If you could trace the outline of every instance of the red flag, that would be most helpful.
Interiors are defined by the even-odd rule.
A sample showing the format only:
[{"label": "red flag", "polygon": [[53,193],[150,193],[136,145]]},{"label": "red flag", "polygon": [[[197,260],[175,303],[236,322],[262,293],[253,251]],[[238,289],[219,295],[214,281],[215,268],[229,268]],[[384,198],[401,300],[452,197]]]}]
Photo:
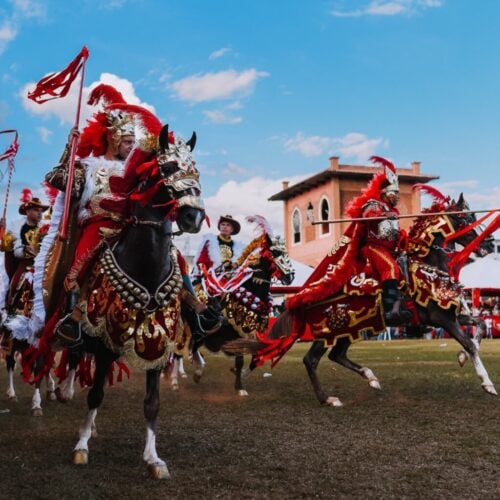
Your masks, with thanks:
[{"label": "red flag", "polygon": [[28,93],[28,98],[39,104],[46,102],[50,100],[66,96],[72,84],[85,62],[89,55],[88,49],[84,46],[80,52],[70,64],[63,70],[59,72],[49,74],[40,80],[33,91]]},{"label": "red flag", "polygon": [[15,157],[17,153],[19,146],[18,139],[18,135],[16,130],[3,130],[5,131],[0,131],[0,134],[7,133],[15,133],[15,135],[14,139],[7,149],[6,149],[4,153],[0,154],[0,161],[2,161],[6,159]]}]

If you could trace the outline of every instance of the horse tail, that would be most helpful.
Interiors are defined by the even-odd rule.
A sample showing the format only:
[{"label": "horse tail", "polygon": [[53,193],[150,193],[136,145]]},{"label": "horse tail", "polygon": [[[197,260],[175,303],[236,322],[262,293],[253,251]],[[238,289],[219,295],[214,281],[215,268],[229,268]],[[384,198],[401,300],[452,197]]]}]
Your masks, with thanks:
[{"label": "horse tail", "polygon": [[247,339],[238,339],[224,344],[222,348],[224,353],[236,355],[252,354],[252,362],[255,366],[259,366],[265,363],[266,361],[271,360],[271,367],[274,367],[300,336],[297,332],[301,328],[294,328],[295,315],[285,310],[276,320],[268,331],[261,334],[257,334],[257,340]]}]

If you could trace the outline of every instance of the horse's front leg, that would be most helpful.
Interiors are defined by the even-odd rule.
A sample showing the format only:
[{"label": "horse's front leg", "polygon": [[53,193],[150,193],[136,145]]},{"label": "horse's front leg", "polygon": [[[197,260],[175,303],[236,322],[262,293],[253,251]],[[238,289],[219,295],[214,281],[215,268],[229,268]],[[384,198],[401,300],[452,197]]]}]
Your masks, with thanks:
[{"label": "horse's front leg", "polygon": [[114,354],[102,347],[102,351],[97,352],[95,358],[95,369],[93,385],[89,391],[87,397],[88,412],[79,430],[79,439],[73,451],[73,463],[77,465],[86,465],[88,462],[89,451],[88,446],[88,442],[93,433],[93,429],[98,408],[102,403],[104,396],[104,386],[109,368],[116,357]]},{"label": "horse's front leg", "polygon": [[8,376],[8,384],[6,393],[9,400],[17,401],[14,385],[14,378],[15,360],[14,351],[6,357],[6,364]]},{"label": "horse's front leg", "polygon": [[244,357],[241,355],[236,355],[235,358],[234,375],[235,373],[235,390],[237,391],[238,395],[244,397],[248,396],[248,392],[243,388],[242,377],[242,371],[244,363]]},{"label": "horse's front leg", "polygon": [[82,353],[78,351],[73,351],[69,350],[68,363],[69,368],[65,379],[60,383],[56,389],[56,395],[58,402],[65,403],[73,399],[75,391],[75,387],[74,387],[76,376],[76,372],[82,356]]},{"label": "horse's front leg", "polygon": [[381,386],[378,379],[370,368],[358,364],[350,360],[347,356],[347,352],[351,344],[350,338],[343,337],[338,339],[336,344],[332,349],[328,357],[333,361],[357,373],[368,380],[369,386],[375,389],[381,390]]},{"label": "horse's front leg", "polygon": [[158,457],[156,449],[156,423],[159,410],[159,391],[160,369],[146,371],[146,396],[144,402],[144,414],[147,422],[146,433],[146,443],[143,455],[143,460],[147,463],[149,472],[154,479],[168,479],[170,476],[166,463]]},{"label": "horse's front leg", "polygon": [[199,383],[201,380],[204,369],[206,364],[204,359],[199,349],[200,345],[194,343],[191,355],[192,356],[192,360],[195,365],[195,369],[193,377],[194,382]]},{"label": "horse's front leg", "polygon": [[320,383],[317,373],[317,368],[320,360],[327,350],[322,341],[314,341],[311,347],[304,357],[303,361],[307,371],[315,393],[318,400],[322,405],[338,407],[342,406],[342,402],[337,397],[331,396],[327,396]]}]

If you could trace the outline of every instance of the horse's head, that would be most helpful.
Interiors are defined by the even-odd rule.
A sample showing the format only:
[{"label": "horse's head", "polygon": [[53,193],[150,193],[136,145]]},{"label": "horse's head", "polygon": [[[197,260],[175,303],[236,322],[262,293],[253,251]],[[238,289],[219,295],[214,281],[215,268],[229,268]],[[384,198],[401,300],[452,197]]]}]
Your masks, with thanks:
[{"label": "horse's head", "polygon": [[275,268],[275,271],[273,277],[280,281],[284,286],[290,285],[293,281],[295,274],[291,261],[283,240],[278,236],[274,239],[269,238],[269,249],[272,255]]},{"label": "horse's head", "polygon": [[196,136],[194,132],[189,140],[185,141],[182,137],[169,131],[168,125],[163,126],[156,116],[148,110],[139,106],[123,104],[112,104],[105,109],[119,109],[133,114],[141,124],[145,134],[138,146],[131,154],[127,161],[123,182],[117,184],[116,194],[127,197],[132,203],[131,214],[135,219],[147,219],[155,224],[166,220],[175,221],[181,232],[197,233],[205,217],[198,172],[192,155],[196,142]]},{"label": "horse's head", "polygon": [[204,206],[200,196],[201,190],[199,179],[199,173],[195,165],[192,155],[196,142],[196,135],[195,131],[187,142],[177,134],[171,145],[171,137],[168,130],[168,125],[165,125],[160,132],[159,141],[160,148],[157,160],[161,177],[162,191],[175,201],[176,222],[181,232],[197,233],[200,229],[205,216]]},{"label": "horse's head", "polygon": [[[453,241],[465,247],[478,238],[482,229],[481,225],[476,224],[477,220],[475,214],[470,212],[470,208],[462,193],[461,193],[457,201],[451,200],[448,211],[455,211],[464,213],[452,214],[447,216],[454,229],[456,237],[452,237]],[[482,257],[494,251],[494,237],[490,235],[479,243],[477,247],[473,250],[478,257]],[[467,226],[471,229],[466,231]]]}]

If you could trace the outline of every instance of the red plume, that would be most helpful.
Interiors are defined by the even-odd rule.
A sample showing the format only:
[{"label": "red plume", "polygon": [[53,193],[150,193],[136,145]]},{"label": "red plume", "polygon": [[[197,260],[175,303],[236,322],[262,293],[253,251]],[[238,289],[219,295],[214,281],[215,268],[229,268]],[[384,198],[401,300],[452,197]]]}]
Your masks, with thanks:
[{"label": "red plume", "polygon": [[135,115],[139,117],[141,121],[144,128],[149,132],[157,136],[158,136],[162,128],[162,125],[158,118],[151,112],[145,108],[137,105],[125,104],[116,103],[106,106],[106,111],[110,111],[116,109],[125,111]]},{"label": "red plume", "polygon": [[24,188],[22,191],[22,195],[20,201],[23,203],[27,203],[31,201],[32,199],[32,191],[28,188]]},{"label": "red plume", "polygon": [[388,160],[382,157],[377,156],[373,156],[369,158],[372,163],[377,163],[382,165],[385,167],[389,168],[392,172],[396,173],[396,170],[394,164]]},{"label": "red plume", "polygon": [[102,99],[106,105],[113,104],[125,104],[126,102],[122,94],[112,86],[105,84],[100,84],[92,90],[87,101],[89,105],[96,105]]},{"label": "red plume", "polygon": [[53,187],[49,184],[47,182],[43,182],[43,186],[50,205],[53,205],[54,203],[59,190]]},{"label": "red plume", "polygon": [[423,211],[429,210],[432,211],[438,211],[445,210],[448,206],[450,202],[450,198],[445,196],[437,189],[429,185],[418,183],[412,187],[412,191],[421,191],[429,195],[433,198],[433,202],[432,206],[428,209],[424,209]]}]

